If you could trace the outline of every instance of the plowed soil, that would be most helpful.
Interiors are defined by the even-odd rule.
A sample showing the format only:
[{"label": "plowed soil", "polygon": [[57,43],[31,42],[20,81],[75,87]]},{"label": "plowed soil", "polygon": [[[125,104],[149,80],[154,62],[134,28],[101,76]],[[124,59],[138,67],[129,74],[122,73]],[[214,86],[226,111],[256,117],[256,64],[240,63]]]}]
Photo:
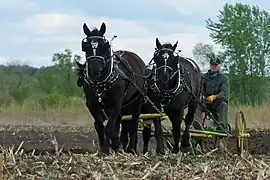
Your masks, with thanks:
[{"label": "plowed soil", "polygon": [[[0,130],[0,145],[5,148],[12,147],[10,146],[14,145],[15,150],[23,141],[22,148],[26,151],[32,152],[35,148],[35,152],[55,151],[55,142],[57,142],[59,148],[63,147],[63,151],[70,151],[78,153],[82,153],[87,152],[92,153],[98,151],[98,141],[96,133],[93,129],[89,128],[78,127],[60,126],[49,127],[23,126],[2,126]],[[249,151],[251,154],[270,155],[270,131],[258,131],[252,130],[248,132],[252,135],[249,139]],[[231,138],[231,139],[226,140],[227,147],[230,152],[235,153],[235,139]],[[138,142],[138,150],[141,151],[143,142],[142,138],[140,133],[139,135],[140,138]],[[152,137],[150,143],[150,148],[155,148],[156,145],[154,136]]]}]

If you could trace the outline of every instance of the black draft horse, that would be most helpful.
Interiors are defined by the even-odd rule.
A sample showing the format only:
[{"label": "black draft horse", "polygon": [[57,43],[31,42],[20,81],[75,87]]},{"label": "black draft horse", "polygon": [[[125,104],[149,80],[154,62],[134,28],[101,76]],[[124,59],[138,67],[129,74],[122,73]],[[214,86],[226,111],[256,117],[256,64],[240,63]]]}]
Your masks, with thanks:
[{"label": "black draft horse", "polygon": [[[177,153],[181,150],[183,152],[188,152],[191,150],[190,139],[190,127],[193,121],[197,106],[197,101],[199,100],[201,89],[201,71],[198,65],[191,59],[178,56],[179,55],[175,56],[174,53],[177,47],[178,41],[173,45],[169,43],[161,44],[156,37],[156,50],[154,54],[153,60],[155,65],[153,68],[154,73],[153,76],[154,76],[150,86],[152,91],[158,95],[158,100],[172,123],[174,143],[172,152]],[[148,144],[150,139],[151,131],[151,127],[147,126],[144,126],[143,134],[144,142],[144,151],[147,151]],[[185,129],[182,137],[180,149],[179,150],[179,146],[181,131],[181,125],[184,114],[184,109],[188,106],[188,111],[185,117]]]},{"label": "black draft horse", "polygon": [[[152,71],[152,69],[148,68],[147,69],[145,78],[147,78],[147,95],[151,102],[144,101],[141,112],[143,114],[155,114],[160,113],[161,108],[159,100],[159,98],[155,92],[151,89],[152,82],[153,82],[152,78],[154,77]],[[164,143],[162,135],[162,131],[161,118],[151,118],[154,124],[155,132],[155,137],[157,146],[156,147],[156,153],[159,154],[165,154],[164,147]],[[120,139],[123,146],[125,147],[128,142],[128,132],[125,130],[131,125],[129,121],[123,121],[122,124],[122,129]],[[150,140],[151,134],[151,124],[147,124],[146,126],[149,126],[149,129],[143,131],[144,142],[148,143],[144,143],[143,152],[144,153],[148,152],[148,145]],[[136,135],[136,145],[138,140]],[[142,120],[145,121],[145,119]]]},{"label": "black draft horse", "polygon": [[126,152],[136,152],[136,133],[138,125],[138,119],[141,112],[141,108],[144,98],[142,94],[146,85],[146,79],[144,77],[146,69],[145,63],[143,61],[137,54],[129,51],[120,51],[112,52],[110,44],[108,40],[104,36],[106,29],[105,23],[102,23],[100,30],[96,29],[90,30],[84,22],[83,26],[83,30],[86,36],[82,42],[82,51],[85,52],[86,62],[83,64],[76,62],[78,67],[78,78],[77,82],[78,86],[83,88],[86,99],[86,105],[95,120],[94,124],[99,140],[100,149],[102,153],[109,154],[109,144],[111,143],[113,151],[118,151],[120,143],[119,133],[122,115],[124,114],[128,114],[132,115],[131,125],[128,130],[130,139]]},{"label": "black draft horse", "polygon": [[[165,154],[164,147],[164,143],[162,135],[162,131],[161,118],[152,118],[153,123],[154,125],[155,131],[154,133],[156,141],[156,153],[159,154]],[[153,81],[155,77],[153,71],[153,69],[148,69],[149,76],[147,80],[147,86],[148,84],[147,93],[148,97],[152,100],[156,107],[160,109],[160,111],[162,107],[160,103],[160,99],[157,93],[152,89],[153,83]],[[146,153],[148,150],[148,145],[150,140],[151,134],[151,124],[146,124],[145,126],[144,124],[144,129],[142,133],[143,135],[143,139],[144,143],[143,148],[143,153]],[[155,109],[153,107],[149,102],[147,102],[143,104],[142,109],[142,113],[149,114],[153,113],[157,113]]]}]

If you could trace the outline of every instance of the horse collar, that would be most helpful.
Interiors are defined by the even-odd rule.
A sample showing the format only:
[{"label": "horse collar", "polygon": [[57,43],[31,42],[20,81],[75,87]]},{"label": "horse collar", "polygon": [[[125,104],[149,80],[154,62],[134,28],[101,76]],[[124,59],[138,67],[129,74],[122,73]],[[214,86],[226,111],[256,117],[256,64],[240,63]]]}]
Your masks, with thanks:
[{"label": "horse collar", "polygon": [[[154,74],[153,79],[154,83],[152,84],[151,89],[161,97],[162,97],[161,106],[165,106],[171,102],[175,96],[179,95],[183,90],[184,88],[185,82],[182,76],[182,75],[184,72],[182,67],[178,61],[177,68],[177,72],[176,72],[178,75],[177,79],[177,83],[175,87],[171,90],[163,92],[159,88],[157,84],[157,81],[156,74]],[[157,68],[155,67],[154,67],[155,69]]]},{"label": "horse collar", "polygon": [[[106,77],[101,81],[96,82],[88,77],[87,72],[88,67],[86,67],[85,72],[84,79],[87,84],[95,88],[96,89],[104,89],[109,87],[107,86],[110,86],[117,80],[119,76],[117,72],[115,72],[115,63],[113,55],[109,60],[110,62],[110,67],[109,71],[110,71]],[[96,46],[96,44],[93,44],[93,46]]]},{"label": "horse collar", "polygon": [[157,93],[163,96],[164,96],[168,97],[173,95],[173,96],[177,95],[182,92],[183,88],[184,80],[182,77],[182,74],[185,72],[181,69],[183,69],[179,62],[178,61],[177,67],[177,71],[174,73],[178,74],[177,80],[177,84],[176,84],[175,88],[174,88],[171,90],[163,92],[160,90],[157,84],[157,82],[156,71],[157,67],[153,67],[155,72],[153,76],[153,80],[154,82],[151,87],[152,90]]}]

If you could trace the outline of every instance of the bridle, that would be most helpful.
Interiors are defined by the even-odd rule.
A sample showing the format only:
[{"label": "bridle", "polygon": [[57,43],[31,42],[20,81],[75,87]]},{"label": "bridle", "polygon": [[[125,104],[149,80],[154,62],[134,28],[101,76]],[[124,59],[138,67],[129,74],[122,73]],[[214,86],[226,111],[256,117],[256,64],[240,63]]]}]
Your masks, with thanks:
[{"label": "bridle", "polygon": [[[151,85],[151,89],[161,97],[162,97],[162,102],[166,101],[163,105],[163,103],[160,104],[163,106],[164,106],[170,102],[171,102],[172,99],[183,91],[184,87],[184,79],[182,76],[182,68],[180,64],[180,61],[177,59],[177,66],[176,70],[173,70],[173,68],[171,66],[167,65],[167,61],[169,58],[169,54],[165,52],[162,56],[163,56],[165,62],[164,65],[157,67],[156,62],[152,69],[153,73],[152,80],[153,84]],[[168,70],[172,72],[173,72],[168,81],[172,79],[173,77],[177,75],[177,79],[176,84],[172,89],[168,90],[161,90],[158,85],[157,83],[158,81],[157,75],[157,71],[162,69],[163,67],[164,69],[164,73],[168,72],[166,71]],[[160,52],[165,50],[166,51],[172,52],[173,55],[173,50],[169,48],[161,48],[163,49],[156,50],[154,55],[153,60],[158,56]],[[178,56],[174,56],[174,58],[179,58],[178,57]]]},{"label": "bridle", "polygon": [[[95,88],[96,89],[100,89],[105,88],[110,85],[117,80],[118,76],[119,75],[113,71],[115,65],[113,55],[114,57],[111,46],[109,42],[105,37],[97,36],[90,36],[92,37],[87,37],[82,40],[82,50],[83,52],[87,52],[90,47],[89,47],[90,45],[93,51],[93,54],[86,57],[84,76],[84,81],[89,85]],[[96,80],[90,77],[89,74],[89,62],[94,60],[96,61],[100,61],[105,65],[109,65],[108,70],[105,77],[104,78],[100,80]],[[108,44],[108,58],[103,57],[105,56],[97,55],[96,51],[99,45],[99,41],[97,40],[102,40],[104,44]]]}]

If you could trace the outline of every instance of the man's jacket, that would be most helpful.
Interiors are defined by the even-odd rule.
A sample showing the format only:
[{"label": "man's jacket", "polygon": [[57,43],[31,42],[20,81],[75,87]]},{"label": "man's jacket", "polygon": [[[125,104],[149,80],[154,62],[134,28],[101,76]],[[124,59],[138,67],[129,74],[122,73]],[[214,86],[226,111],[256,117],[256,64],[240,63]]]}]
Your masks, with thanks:
[{"label": "man's jacket", "polygon": [[220,72],[212,72],[209,70],[208,72],[203,75],[203,83],[202,92],[205,98],[212,95],[216,95],[217,99],[213,102],[215,103],[224,102],[228,103],[229,99],[230,88],[229,85],[229,78],[224,74]]}]

